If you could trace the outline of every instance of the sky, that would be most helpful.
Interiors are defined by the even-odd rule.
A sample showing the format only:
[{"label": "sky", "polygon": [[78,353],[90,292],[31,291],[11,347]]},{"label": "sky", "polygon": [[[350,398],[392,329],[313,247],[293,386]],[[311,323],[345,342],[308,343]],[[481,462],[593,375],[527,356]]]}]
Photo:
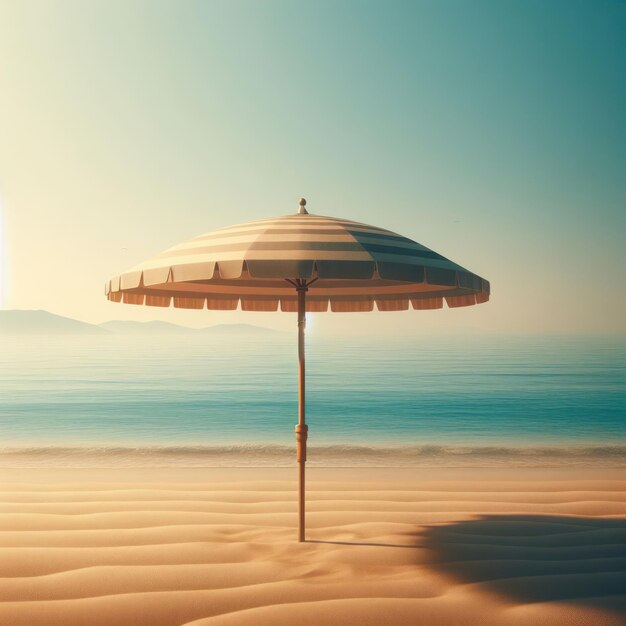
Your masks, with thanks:
[{"label": "sky", "polygon": [[332,333],[408,333],[477,330],[513,333],[626,333],[625,245],[626,215],[626,3],[615,1],[453,0],[421,1],[137,1],[0,1],[0,307],[45,310],[94,323],[112,319],[165,320],[193,326],[245,322],[280,328],[296,327],[289,314],[167,310],[110,303],[103,296],[105,281],[168,247],[202,233],[233,224],[296,212],[299,196],[307,197],[309,212],[367,222],[409,236],[492,282],[492,301],[472,308],[422,312],[314,315],[310,326]]}]

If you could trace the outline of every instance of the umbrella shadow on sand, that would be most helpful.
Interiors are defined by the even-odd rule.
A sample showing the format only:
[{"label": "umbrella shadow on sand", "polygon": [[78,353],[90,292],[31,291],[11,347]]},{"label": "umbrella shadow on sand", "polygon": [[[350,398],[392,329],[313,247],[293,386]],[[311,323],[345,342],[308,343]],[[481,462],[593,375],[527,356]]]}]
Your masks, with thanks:
[{"label": "umbrella shadow on sand", "polygon": [[475,519],[462,521],[440,526],[430,526],[420,537],[420,543],[431,551],[430,565],[434,570],[452,577],[461,582],[480,584],[484,589],[523,603],[567,601],[610,610],[626,610],[626,519],[616,519],[541,515],[485,515]]}]

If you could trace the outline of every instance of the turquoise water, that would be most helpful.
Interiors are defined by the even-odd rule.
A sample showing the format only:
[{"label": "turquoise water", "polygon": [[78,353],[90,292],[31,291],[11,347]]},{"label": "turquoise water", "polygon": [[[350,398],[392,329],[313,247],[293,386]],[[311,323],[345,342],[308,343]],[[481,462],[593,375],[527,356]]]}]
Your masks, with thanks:
[{"label": "turquoise water", "polygon": [[[314,335],[307,338],[307,409],[311,445],[412,446],[483,446],[610,446],[626,443],[626,341],[613,338],[566,338],[482,336],[366,341],[362,338],[335,340]],[[294,337],[287,333],[257,337],[129,336],[32,337],[4,339],[0,361],[0,436],[3,448],[95,447],[118,446],[136,449],[167,445],[180,452],[203,446],[293,446],[296,417],[297,366]]]}]

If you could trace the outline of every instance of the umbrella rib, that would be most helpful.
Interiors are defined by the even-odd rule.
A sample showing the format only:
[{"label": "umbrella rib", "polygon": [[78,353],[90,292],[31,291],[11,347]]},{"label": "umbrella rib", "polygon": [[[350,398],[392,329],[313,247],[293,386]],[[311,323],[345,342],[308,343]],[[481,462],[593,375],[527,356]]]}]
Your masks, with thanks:
[{"label": "umbrella rib", "polygon": [[[289,278],[285,278],[285,280],[297,289],[303,287],[308,287],[318,280],[319,280],[319,277],[317,277],[311,280],[312,281],[307,282],[302,279],[300,279],[294,280]],[[300,280],[303,282],[298,282]]]}]

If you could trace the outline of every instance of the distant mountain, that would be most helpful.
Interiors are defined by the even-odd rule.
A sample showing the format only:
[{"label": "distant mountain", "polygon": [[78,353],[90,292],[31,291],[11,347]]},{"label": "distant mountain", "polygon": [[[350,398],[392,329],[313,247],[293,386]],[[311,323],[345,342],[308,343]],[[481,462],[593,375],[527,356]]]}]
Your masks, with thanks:
[{"label": "distant mountain", "polygon": [[254,325],[239,323],[241,324],[219,324],[199,329],[199,332],[215,334],[254,334],[254,335],[270,333],[282,334],[282,331]]},{"label": "distant mountain", "polygon": [[98,325],[91,324],[58,315],[42,310],[0,310],[0,336],[13,335],[34,335],[89,334],[97,335],[118,334],[139,336],[152,335],[185,335],[206,336],[229,335],[247,335],[280,334],[280,331],[248,324],[221,324],[197,329],[161,321],[152,321],[144,322],[120,320],[114,320]]},{"label": "distant mountain", "polygon": [[100,324],[99,327],[116,334],[144,335],[165,334],[188,334],[197,332],[195,329],[161,321],[152,321],[144,322],[120,320],[114,320]]},{"label": "distant mountain", "polygon": [[207,335],[239,335],[243,334],[250,335],[257,335],[269,333],[276,333],[281,332],[272,329],[246,324],[221,324],[197,329],[178,325],[166,322],[154,321],[144,322],[115,320],[101,324],[100,327],[106,330],[117,334],[142,335],[182,334]]},{"label": "distant mountain", "polygon": [[102,335],[107,334],[106,330],[98,326],[61,316],[42,310],[0,310],[0,335],[31,335],[96,334]]}]

